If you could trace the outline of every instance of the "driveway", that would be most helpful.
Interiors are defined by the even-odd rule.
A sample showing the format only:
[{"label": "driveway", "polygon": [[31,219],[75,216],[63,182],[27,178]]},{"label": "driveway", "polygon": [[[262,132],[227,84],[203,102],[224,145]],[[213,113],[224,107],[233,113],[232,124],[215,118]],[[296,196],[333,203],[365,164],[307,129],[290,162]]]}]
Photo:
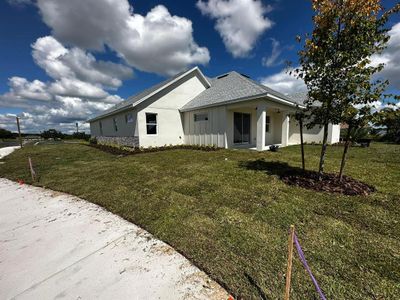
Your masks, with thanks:
[{"label": "driveway", "polygon": [[5,179],[0,179],[0,299],[190,299],[227,299],[228,295],[225,290],[168,245],[154,238],[146,231],[106,211],[100,207],[73,196],[25,185],[21,185]]}]

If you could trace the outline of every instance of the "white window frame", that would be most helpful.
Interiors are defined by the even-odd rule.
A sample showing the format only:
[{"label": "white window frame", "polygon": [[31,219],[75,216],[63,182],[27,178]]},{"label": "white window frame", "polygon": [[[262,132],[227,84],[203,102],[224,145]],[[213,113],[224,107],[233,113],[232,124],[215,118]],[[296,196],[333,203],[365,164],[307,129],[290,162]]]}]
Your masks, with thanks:
[{"label": "white window frame", "polygon": [[133,123],[133,117],[132,113],[129,113],[125,114],[125,120],[126,124],[131,123]]},{"label": "white window frame", "polygon": [[118,132],[118,128],[117,119],[115,116],[113,119],[113,123],[114,131],[117,132]]},{"label": "white window frame", "polygon": [[[209,120],[208,117],[208,112],[204,112],[202,113],[194,113],[194,122],[205,122]],[[203,118],[199,119],[200,115]]]},{"label": "white window frame", "polygon": [[[158,135],[158,115],[157,113],[147,112],[145,113],[146,129],[146,134],[151,136],[155,136]],[[155,123],[148,123],[147,120],[147,115],[155,115],[156,121]],[[156,127],[155,126],[156,130],[156,133],[152,134],[153,133],[148,133],[148,128],[147,126],[150,125],[155,125]]]}]

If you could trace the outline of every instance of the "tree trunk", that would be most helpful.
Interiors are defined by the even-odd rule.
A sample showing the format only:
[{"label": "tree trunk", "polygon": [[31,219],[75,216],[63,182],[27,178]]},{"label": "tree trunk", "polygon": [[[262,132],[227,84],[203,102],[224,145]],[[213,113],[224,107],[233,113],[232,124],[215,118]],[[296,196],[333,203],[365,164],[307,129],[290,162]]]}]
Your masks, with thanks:
[{"label": "tree trunk", "polygon": [[344,167],[345,167],[345,163],[347,156],[348,150],[350,145],[350,141],[351,129],[352,129],[349,125],[347,132],[345,140],[345,144],[343,153],[342,157],[340,170],[339,175],[339,181],[342,182]]},{"label": "tree trunk", "polygon": [[326,123],[325,125],[324,123],[323,139],[321,153],[320,158],[319,169],[318,173],[319,173],[320,180],[324,171],[325,155],[326,155],[327,145],[328,127],[329,123]]},{"label": "tree trunk", "polygon": [[301,147],[302,164],[302,168],[304,172],[305,170],[305,164],[304,149],[303,132],[303,120],[302,116],[299,120],[300,131]]}]

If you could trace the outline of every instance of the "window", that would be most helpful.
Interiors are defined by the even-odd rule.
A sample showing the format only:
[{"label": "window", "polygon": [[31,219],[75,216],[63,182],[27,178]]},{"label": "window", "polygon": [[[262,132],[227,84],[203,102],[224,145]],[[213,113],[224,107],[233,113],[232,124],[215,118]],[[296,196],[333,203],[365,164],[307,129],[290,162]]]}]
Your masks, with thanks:
[{"label": "window", "polygon": [[116,118],[113,118],[114,131],[115,130],[117,133],[118,129],[117,122]]},{"label": "window", "polygon": [[102,123],[103,122],[99,121],[100,133],[101,136],[103,136],[103,128]]},{"label": "window", "polygon": [[129,113],[125,115],[125,122],[128,123],[132,123],[133,122],[133,118],[131,113]]},{"label": "window", "polygon": [[146,113],[146,122],[147,134],[149,135],[153,135],[157,134],[157,114],[153,113]]},{"label": "window", "polygon": [[266,116],[266,127],[265,131],[268,133],[270,130],[270,116]]},{"label": "window", "polygon": [[194,114],[194,120],[195,122],[202,121],[207,121],[208,119],[208,114],[206,113],[200,113],[198,114]]}]

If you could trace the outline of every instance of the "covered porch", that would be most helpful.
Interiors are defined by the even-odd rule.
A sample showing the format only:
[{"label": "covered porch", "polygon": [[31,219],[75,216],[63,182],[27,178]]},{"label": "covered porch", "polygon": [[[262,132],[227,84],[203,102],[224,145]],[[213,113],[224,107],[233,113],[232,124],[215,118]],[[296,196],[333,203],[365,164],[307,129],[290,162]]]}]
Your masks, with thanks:
[{"label": "covered porch", "polygon": [[278,145],[285,148],[289,143],[289,129],[290,115],[295,112],[294,108],[283,105],[272,101],[268,99],[261,99],[256,101],[248,101],[227,106],[227,128],[226,135],[228,148],[247,149],[253,149],[259,151],[268,150],[270,145]]}]

